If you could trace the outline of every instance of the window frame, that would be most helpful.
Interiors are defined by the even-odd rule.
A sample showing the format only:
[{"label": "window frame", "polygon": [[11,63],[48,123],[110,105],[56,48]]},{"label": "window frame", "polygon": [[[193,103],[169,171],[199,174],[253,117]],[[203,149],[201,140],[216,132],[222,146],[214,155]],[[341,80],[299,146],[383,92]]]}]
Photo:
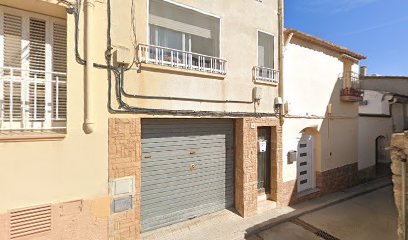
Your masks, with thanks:
[{"label": "window frame", "polygon": [[[217,18],[218,20],[219,25],[218,42],[218,56],[216,56],[216,58],[223,59],[222,54],[222,44],[221,38],[222,40],[222,20],[221,16],[216,15],[202,10],[194,7],[179,3],[172,0],[160,0],[167,3],[172,4],[178,7],[201,14],[211,17]],[[152,0],[148,0],[146,6],[146,43],[151,44],[150,41],[150,9],[151,1],[154,1]],[[190,36],[190,42],[189,47],[191,50],[191,38]],[[188,33],[182,33],[185,35]]]},{"label": "window frame", "polygon": [[272,36],[273,40],[273,67],[270,69],[276,70],[276,49],[277,51],[276,44],[276,38],[275,34],[268,32],[263,30],[257,29],[256,46],[256,62],[257,62],[256,66],[258,67],[262,67],[264,66],[260,66],[259,59],[259,34],[262,33],[267,35]]},{"label": "window frame", "polygon": [[[6,6],[0,5],[0,19],[4,20],[4,15],[7,14],[13,15],[21,17],[21,63],[21,71],[26,71],[28,73],[35,70],[30,68],[30,60],[27,54],[29,54],[30,42],[30,19],[38,20],[45,22],[45,69],[45,73],[55,73],[53,60],[54,52],[54,24],[61,25],[67,27],[67,23],[66,19],[47,15],[39,13]],[[53,84],[45,82],[44,85],[46,89],[45,103],[44,110],[44,120],[39,122],[35,119],[29,122],[26,117],[33,113],[24,113],[20,121],[12,122],[5,124],[6,127],[0,126],[0,131],[27,130],[49,130],[54,128],[65,129],[67,120],[67,112],[65,116],[65,120],[57,119],[53,119],[54,109],[46,104],[53,104],[53,99],[52,94],[53,88]],[[9,67],[4,65],[5,64],[4,53],[5,50],[4,45],[4,21],[0,26],[0,68]],[[45,80],[51,80],[48,74],[45,75]],[[67,73],[68,63],[66,59],[66,68],[65,77]],[[67,105],[67,95],[64,103]],[[8,121],[1,120],[1,122],[7,123]],[[62,121],[63,126],[59,127]],[[67,89],[68,85],[65,85],[65,89]],[[45,86],[45,85],[50,84],[50,86]],[[22,109],[21,111],[26,111]]]}]

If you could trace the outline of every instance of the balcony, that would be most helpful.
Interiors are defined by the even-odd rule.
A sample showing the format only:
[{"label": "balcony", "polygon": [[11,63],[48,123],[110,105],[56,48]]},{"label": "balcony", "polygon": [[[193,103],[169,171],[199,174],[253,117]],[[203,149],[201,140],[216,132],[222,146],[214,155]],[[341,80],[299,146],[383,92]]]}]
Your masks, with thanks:
[{"label": "balcony", "polygon": [[67,92],[66,81],[66,73],[38,71],[36,70],[25,70],[20,68],[4,67],[0,69],[0,131],[41,131],[46,130],[60,132],[66,128],[66,97]]},{"label": "balcony", "polygon": [[259,67],[257,66],[253,68],[253,73],[255,81],[256,82],[265,83],[269,84],[276,85],[279,83],[279,72],[280,71],[265,67]]},{"label": "balcony", "polygon": [[347,102],[359,102],[363,100],[363,92],[360,88],[359,74],[352,72],[347,72],[339,75],[339,79],[343,82],[343,88],[341,89],[340,96],[341,100]]},{"label": "balcony", "polygon": [[142,44],[138,44],[138,59],[140,63],[152,64],[164,66],[172,68],[184,69],[208,73],[218,74],[222,75],[226,75],[226,60],[215,57],[189,52],[164,47]]}]

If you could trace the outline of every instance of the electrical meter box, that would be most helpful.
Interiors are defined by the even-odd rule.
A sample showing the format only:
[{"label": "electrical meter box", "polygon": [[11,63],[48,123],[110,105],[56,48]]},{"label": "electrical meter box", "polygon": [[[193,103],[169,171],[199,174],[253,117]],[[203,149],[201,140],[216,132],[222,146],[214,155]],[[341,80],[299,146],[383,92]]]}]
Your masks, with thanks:
[{"label": "electrical meter box", "polygon": [[263,88],[258,87],[254,87],[253,90],[253,95],[254,101],[258,102],[259,101],[261,100],[263,96],[262,89]]},{"label": "electrical meter box", "polygon": [[291,151],[289,151],[287,155],[288,164],[290,164],[294,163],[297,159],[297,151],[293,150]]},{"label": "electrical meter box", "polygon": [[132,59],[131,54],[129,49],[124,47],[118,47],[113,53],[113,61],[116,66],[117,66],[121,65],[126,66],[130,64]]}]

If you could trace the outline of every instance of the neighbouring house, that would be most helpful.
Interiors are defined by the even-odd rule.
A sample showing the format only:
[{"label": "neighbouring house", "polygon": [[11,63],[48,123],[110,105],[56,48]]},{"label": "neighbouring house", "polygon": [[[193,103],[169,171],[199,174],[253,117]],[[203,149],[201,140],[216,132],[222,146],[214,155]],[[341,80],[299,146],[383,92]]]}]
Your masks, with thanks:
[{"label": "neighbouring house", "polygon": [[366,57],[313,36],[288,28],[285,32],[284,70],[284,96],[286,108],[285,121],[282,132],[283,139],[282,144],[283,177],[284,185],[290,187],[287,192],[292,193],[291,201],[295,202],[301,199],[315,197],[324,193],[341,190],[357,183],[358,169],[358,109],[362,96],[358,83],[359,61]]},{"label": "neighbouring house", "polygon": [[237,0],[232,6],[229,1],[169,0],[133,0],[123,1],[75,0],[0,0],[0,187],[2,194],[0,200],[0,239],[138,239],[143,232],[228,208],[235,208],[242,217],[257,214],[258,194],[282,206],[289,204],[285,185],[281,153],[282,87],[281,65],[283,1]]},{"label": "neighbouring house", "polygon": [[367,67],[362,67],[360,78],[360,83],[364,98],[359,107],[359,169],[362,174],[361,178],[366,180],[371,178],[389,173],[391,160],[389,154],[386,148],[390,146],[391,140],[393,133],[399,133],[408,130],[408,77],[400,76],[387,76],[367,75]]}]

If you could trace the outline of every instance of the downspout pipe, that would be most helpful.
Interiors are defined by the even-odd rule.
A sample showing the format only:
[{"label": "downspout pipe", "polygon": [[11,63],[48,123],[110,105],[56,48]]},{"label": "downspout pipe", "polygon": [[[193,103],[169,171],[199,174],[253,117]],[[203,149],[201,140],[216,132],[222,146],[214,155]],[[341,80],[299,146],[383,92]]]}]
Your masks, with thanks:
[{"label": "downspout pipe", "polygon": [[[284,69],[283,62],[284,54],[283,56],[284,46],[284,10],[283,12],[284,6],[284,1],[282,0],[278,0],[278,20],[279,42],[278,52],[279,64],[279,78],[278,93],[279,97],[281,97],[284,103],[284,82],[283,73]],[[280,115],[279,113],[281,125],[283,125],[284,121],[284,116],[285,112],[284,105],[280,107]]]},{"label": "downspout pipe", "polygon": [[93,71],[94,69],[92,64],[89,64],[94,62],[94,47],[96,42],[92,40],[94,37],[94,33],[93,22],[94,16],[95,0],[85,0],[84,4],[85,12],[85,44],[84,48],[85,52],[85,56],[87,64],[85,65],[84,88],[84,118],[83,129],[86,134],[91,134],[94,130],[95,121],[94,120],[93,103],[94,81],[93,77],[94,75]]}]

